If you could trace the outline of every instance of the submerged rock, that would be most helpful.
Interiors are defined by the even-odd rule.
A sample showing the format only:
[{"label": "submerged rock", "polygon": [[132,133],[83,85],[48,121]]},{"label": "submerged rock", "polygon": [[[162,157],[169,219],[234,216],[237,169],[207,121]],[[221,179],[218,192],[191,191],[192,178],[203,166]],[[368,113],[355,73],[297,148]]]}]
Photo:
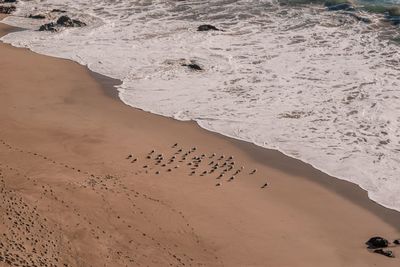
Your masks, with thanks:
[{"label": "submerged rock", "polygon": [[369,239],[365,244],[368,245],[368,248],[373,249],[379,248],[383,248],[388,247],[389,242],[385,239],[381,237],[373,237]]},{"label": "submerged rock", "polygon": [[65,12],[67,11],[58,9],[54,9],[49,12],[54,13],[67,13]]},{"label": "submerged rock", "polygon": [[78,20],[71,19],[70,17],[66,16],[61,16],[57,21],[56,23],[61,26],[66,27],[82,27],[87,25],[85,23]]},{"label": "submerged rock", "polygon": [[51,22],[52,23],[43,24],[45,25],[40,26],[39,31],[47,31],[54,32],[58,31],[58,30],[55,23]]},{"label": "submerged rock", "polygon": [[0,13],[3,14],[9,14],[13,13],[16,9],[16,7],[14,6],[0,6]]},{"label": "submerged rock", "polygon": [[46,16],[41,14],[33,15],[32,14],[28,16],[30,17],[28,18],[35,19],[45,19],[46,17]]},{"label": "submerged rock", "polygon": [[203,70],[198,64],[194,63],[189,63],[191,64],[182,64],[182,66],[185,66],[191,69],[192,70],[199,71]]},{"label": "submerged rock", "polygon": [[393,258],[395,257],[392,251],[389,250],[377,249],[373,251],[375,252],[374,253],[380,254],[385,256],[388,257]]},{"label": "submerged rock", "polygon": [[212,30],[217,31],[221,31],[221,30],[212,25],[204,24],[206,25],[200,25],[197,30],[198,31],[208,31]]},{"label": "submerged rock", "polygon": [[350,16],[357,20],[358,21],[360,21],[366,23],[371,23],[372,21],[368,18],[362,17],[354,13],[350,12],[345,12],[345,14]]},{"label": "submerged rock", "polygon": [[329,11],[354,11],[354,7],[351,4],[347,3],[342,3],[340,4],[328,6],[326,6]]}]

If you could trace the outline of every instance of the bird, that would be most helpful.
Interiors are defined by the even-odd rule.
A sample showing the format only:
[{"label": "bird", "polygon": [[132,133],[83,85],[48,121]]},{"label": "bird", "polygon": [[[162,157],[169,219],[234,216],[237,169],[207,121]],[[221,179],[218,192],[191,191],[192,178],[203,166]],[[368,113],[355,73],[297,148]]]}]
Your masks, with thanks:
[{"label": "bird", "polygon": [[268,186],[268,183],[265,183],[261,188],[263,189],[264,188]]},{"label": "bird", "polygon": [[129,155],[128,155],[126,159],[129,159],[133,157],[131,154]]},{"label": "bird", "polygon": [[150,154],[148,157],[147,155],[147,159],[151,159],[151,158]]},{"label": "bird", "polygon": [[137,158],[136,158],[132,160],[131,163],[133,163],[137,161]]},{"label": "bird", "polygon": [[166,170],[169,172],[170,172],[173,170],[171,169]]},{"label": "bird", "polygon": [[216,186],[221,186],[221,183],[217,183]]},{"label": "bird", "polygon": [[143,168],[148,168],[148,165],[144,165]]},{"label": "bird", "polygon": [[215,153],[214,153],[208,158],[213,158],[215,155]]},{"label": "bird", "polygon": [[175,148],[178,144],[179,143],[175,143],[172,147],[173,148]]},{"label": "bird", "polygon": [[156,171],[157,176],[160,172],[158,171]]},{"label": "bird", "polygon": [[230,181],[234,180],[235,177],[233,176],[231,177],[230,177],[228,181]]},{"label": "bird", "polygon": [[255,169],[249,174],[255,174],[257,170]]},{"label": "bird", "polygon": [[149,154],[153,154],[155,151],[156,150],[152,150]]}]

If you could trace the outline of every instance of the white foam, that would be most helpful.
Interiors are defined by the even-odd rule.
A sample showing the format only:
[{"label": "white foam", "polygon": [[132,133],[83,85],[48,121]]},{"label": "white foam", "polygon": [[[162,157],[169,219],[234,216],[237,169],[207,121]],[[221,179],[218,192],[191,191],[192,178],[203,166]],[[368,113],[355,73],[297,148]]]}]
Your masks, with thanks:
[{"label": "white foam", "polygon": [[[205,3],[199,0],[183,1],[130,1],[126,0],[112,1],[100,0],[83,1],[35,0],[20,3],[19,15],[57,8],[68,10],[69,14],[87,22],[91,26],[80,29],[68,29],[56,34],[31,31],[16,32],[3,37],[2,41],[48,55],[71,59],[88,66],[92,70],[124,81],[118,89],[120,98],[128,105],[181,120],[195,120],[204,128],[265,147],[277,149],[288,155],[298,158],[332,175],[356,183],[369,192],[370,197],[384,206],[400,210],[400,183],[399,179],[400,147],[400,59],[398,47],[380,38],[376,23],[371,26],[356,21],[347,15],[327,12],[313,7],[298,9],[283,7],[261,0],[218,0]],[[9,17],[5,21],[11,25],[37,28],[39,23],[17,17]],[[197,32],[196,27],[202,23],[211,23],[225,29],[225,32]],[[188,60],[195,60],[204,68],[204,72],[194,72],[180,65]]]}]

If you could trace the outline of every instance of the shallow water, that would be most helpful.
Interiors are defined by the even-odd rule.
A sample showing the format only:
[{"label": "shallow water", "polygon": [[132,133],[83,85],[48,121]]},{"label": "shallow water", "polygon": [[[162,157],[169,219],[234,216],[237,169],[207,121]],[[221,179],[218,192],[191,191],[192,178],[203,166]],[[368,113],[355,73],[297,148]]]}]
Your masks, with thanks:
[{"label": "shallow water", "polygon": [[[18,13],[21,17],[6,18],[7,23],[32,29],[7,35],[1,39],[16,46],[27,47],[42,54],[71,59],[87,66],[94,71],[122,80],[123,84],[118,88],[120,98],[128,105],[181,120],[195,120],[204,128],[266,147],[276,149],[307,162],[332,175],[358,184],[369,192],[370,197],[381,204],[400,211],[400,64],[399,46],[389,40],[398,36],[399,29],[384,21],[383,15],[358,13],[372,20],[370,24],[363,23],[342,12],[327,12],[322,5],[283,6],[266,0],[168,1],[164,0],[120,1],[100,0],[35,1],[20,1]],[[58,33],[49,33],[34,31],[45,22],[22,18],[29,14],[44,13],[54,8],[68,10],[68,15],[85,21],[90,26],[80,29],[65,29]],[[210,23],[226,31],[197,32],[196,27],[203,23]],[[204,71],[193,71],[182,65],[193,61],[200,65]],[[59,14],[52,14],[47,21],[55,20]]]}]

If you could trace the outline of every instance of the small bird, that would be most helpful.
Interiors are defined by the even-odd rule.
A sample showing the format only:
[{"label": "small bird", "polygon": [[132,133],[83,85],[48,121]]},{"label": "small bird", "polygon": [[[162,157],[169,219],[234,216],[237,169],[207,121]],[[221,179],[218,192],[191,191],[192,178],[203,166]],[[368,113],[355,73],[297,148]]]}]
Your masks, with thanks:
[{"label": "small bird", "polygon": [[265,183],[261,188],[263,189],[268,186],[268,183]]},{"label": "small bird", "polygon": [[229,181],[229,182],[234,180],[235,177],[233,176],[231,177],[230,177],[228,181]]},{"label": "small bird", "polygon": [[144,165],[143,168],[148,168],[148,165]]},{"label": "small bird", "polygon": [[217,183],[216,186],[221,186],[221,183]]},{"label": "small bird", "polygon": [[215,155],[215,153],[214,153],[208,158],[213,158]]},{"label": "small bird", "polygon": [[170,172],[173,170],[171,169],[166,170],[169,172]]},{"label": "small bird", "polygon": [[249,174],[255,174],[257,170],[255,169]]},{"label": "small bird", "polygon": [[192,170],[191,175],[195,174],[195,171],[193,171]]},{"label": "small bird", "polygon": [[126,159],[129,159],[133,157],[131,154],[129,155],[128,155]]},{"label": "small bird", "polygon": [[203,175],[207,174],[207,171],[203,171],[202,175]]},{"label": "small bird", "polygon": [[173,148],[175,148],[178,144],[179,143],[175,143],[172,147]]},{"label": "small bird", "polygon": [[178,165],[174,167],[175,169],[179,168],[179,165]]},{"label": "small bird", "polygon": [[214,161],[212,161],[207,165],[211,165],[214,164]]},{"label": "small bird", "polygon": [[132,160],[131,163],[135,163],[137,160],[137,158],[136,158]]},{"label": "small bird", "polygon": [[161,173],[158,171],[157,170],[155,174],[157,174],[157,175]]},{"label": "small bird", "polygon": [[151,156],[147,156],[147,159],[151,159]]},{"label": "small bird", "polygon": [[154,150],[152,150],[149,154],[151,155],[152,154],[156,151]]}]

